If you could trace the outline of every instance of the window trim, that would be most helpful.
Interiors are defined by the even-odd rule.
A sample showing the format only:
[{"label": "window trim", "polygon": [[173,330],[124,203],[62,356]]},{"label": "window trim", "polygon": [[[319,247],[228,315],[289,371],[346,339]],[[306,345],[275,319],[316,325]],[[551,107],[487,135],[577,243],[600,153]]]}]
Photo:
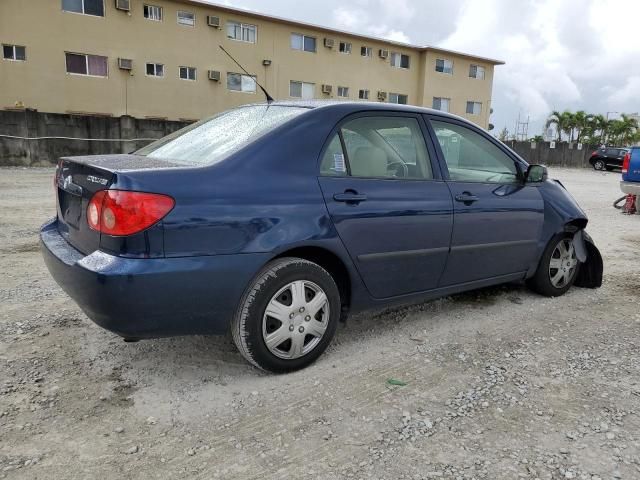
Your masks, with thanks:
[{"label": "window trim", "polygon": [[[227,72],[227,86],[226,91],[234,93],[249,94],[256,95],[258,87],[257,84],[257,76],[253,75],[248,75],[243,73],[233,72]],[[230,75],[240,75],[240,84],[242,89],[242,77],[248,77],[253,79],[255,87],[253,91],[237,90],[230,89],[228,83],[228,79]]]},{"label": "window trim", "polygon": [[[340,41],[339,42],[338,49],[338,53],[345,55],[351,55],[352,53],[353,46],[352,42]],[[341,51],[341,47],[344,43],[345,47],[345,51]],[[348,45],[348,50],[347,48]]]},{"label": "window trim", "polygon": [[[196,24],[196,12],[194,12],[183,10],[178,10],[176,16],[177,14],[177,24],[181,26],[193,28],[195,28]],[[180,16],[181,12],[183,14],[187,13],[193,16],[193,24],[183,23],[180,22]]]},{"label": "window trim", "polygon": [[[3,51],[5,47],[11,47],[12,49],[12,58],[5,58],[4,55],[4,51],[3,54],[3,60],[7,61],[16,62],[26,62],[27,60],[27,54],[26,52],[27,48],[25,45],[7,44],[3,44],[5,43],[1,44]],[[16,53],[16,48],[23,48],[25,52],[25,58],[23,59],[18,59]]]},{"label": "window trim", "polygon": [[[297,80],[290,80],[289,83],[289,97],[291,98],[303,100],[311,100],[315,99],[315,89],[316,83],[314,82],[308,82]],[[314,89],[314,97],[311,99],[305,99],[303,93],[304,84],[311,85],[313,85]],[[291,95],[291,84],[293,83],[300,83],[301,85],[301,95],[300,97],[294,96]]]},{"label": "window trim", "polygon": [[[486,78],[486,68],[484,65],[474,64],[470,64],[469,67],[469,78],[471,78],[477,80],[485,80]],[[482,78],[481,78],[477,76],[478,68],[482,68],[483,72],[483,74]],[[477,75],[473,76],[471,74],[473,67],[476,67],[476,74]]]},{"label": "window trim", "polygon": [[[109,57],[104,55],[91,54],[68,51],[64,51],[64,62],[65,71],[66,75],[70,75],[74,76],[96,78],[104,79],[109,78],[110,69],[109,66]],[[67,54],[81,56],[85,56],[85,63],[87,72],[86,74],[70,72],[67,69]],[[98,57],[102,57],[106,59],[107,72],[105,76],[99,75],[95,75],[89,74],[89,56]]]},{"label": "window trim", "polygon": [[105,18],[106,16],[106,7],[105,2],[106,1],[102,0],[103,11],[103,15],[96,15],[87,13],[83,13],[85,12],[85,0],[81,0],[82,2],[82,7],[83,11],[81,12],[77,12],[69,10],[64,9],[62,0],[61,1],[61,11],[65,13],[88,16],[96,18]]},{"label": "window trim", "polygon": [[[364,89],[359,89],[358,95],[358,99],[361,100],[369,100],[370,98],[370,89],[366,89],[366,88]],[[366,99],[365,97],[361,97],[360,94],[362,92],[366,92]]]},{"label": "window trim", "polygon": [[473,183],[488,185],[524,185],[525,176],[528,166],[528,164],[516,156],[501,142],[487,133],[475,124],[447,116],[443,116],[436,114],[423,114],[430,141],[436,152],[438,162],[443,181],[450,182],[457,182],[450,178],[449,172],[445,157],[438,140],[432,122],[435,121],[464,127],[478,134],[487,140],[495,146],[514,162],[518,173],[516,181],[507,183],[483,182],[475,182]]},{"label": "window trim", "polygon": [[[164,20],[164,9],[162,6],[143,3],[143,18],[146,20],[156,22],[163,22]],[[158,19],[148,17],[144,15],[144,7],[150,7],[159,9],[160,14],[160,18]]]},{"label": "window trim", "polygon": [[[252,44],[258,44],[258,25],[254,24],[246,23],[234,20],[227,20],[225,24],[226,32],[226,38],[229,40],[245,43]],[[242,38],[242,34],[244,27],[253,27],[255,31],[255,41],[253,42],[244,40],[241,38],[229,37],[228,32],[228,28],[229,24],[235,24],[240,26],[240,32]]]},{"label": "window trim", "polygon": [[[145,62],[145,76],[147,77],[161,79],[165,78],[165,74],[166,68],[165,70],[165,65],[161,63],[151,62]],[[156,75],[158,74],[151,75],[147,73],[147,66],[149,65],[154,65],[154,72],[157,72],[157,66],[160,65],[162,66],[163,74],[161,75]]]},{"label": "window trim", "polygon": [[[188,66],[184,65],[180,65],[182,66],[178,66],[178,76],[179,80],[182,80],[192,82],[196,82],[197,80],[197,67]],[[193,79],[187,78],[182,78],[180,74],[183,68],[189,69],[193,69],[194,71],[194,77]]]},{"label": "window trim", "polygon": [[[336,96],[340,98],[349,98],[349,93],[350,87],[346,86],[337,86],[336,91]],[[340,89],[343,89],[343,94],[345,90],[347,94],[345,95],[340,95]]]},{"label": "window trim", "polygon": [[[450,113],[451,109],[451,98],[449,97],[438,97],[434,96],[432,100],[432,107],[434,110],[441,111],[445,113]],[[441,100],[439,101],[446,100],[447,100],[449,109],[447,110],[438,109],[433,106],[434,102],[437,99]]]},{"label": "window trim", "polygon": [[[435,67],[434,69],[436,73],[438,73],[448,75],[453,75],[454,73],[454,61],[446,58],[436,58]],[[445,67],[443,66],[443,71],[438,71],[437,68],[437,64],[438,60],[442,60],[443,62],[447,61],[451,63],[451,70],[452,71],[448,72],[444,70]]]},{"label": "window trim", "polygon": [[[364,58],[372,58],[373,56],[373,48],[365,45],[362,45],[361,47],[361,51],[360,56]],[[367,54],[363,55],[362,53],[362,49],[366,49]]]},{"label": "window trim", "polygon": [[[316,176],[323,178],[346,178],[396,182],[400,181],[409,182],[441,182],[445,181],[440,168],[438,154],[433,143],[429,122],[425,115],[417,113],[397,111],[385,111],[362,111],[353,113],[341,119],[334,127],[328,135],[316,160]],[[409,178],[361,177],[353,177],[351,174],[351,169],[347,151],[341,131],[344,124],[356,119],[366,117],[397,117],[412,118],[416,120],[422,133],[430,163],[433,178]],[[345,161],[347,172],[347,176],[332,176],[322,175],[321,170],[321,166],[322,160],[333,139],[335,134],[339,135]]]},{"label": "window trim", "polygon": [[[389,54],[390,67],[395,68],[403,70],[410,70],[411,63],[411,59],[410,55],[406,54],[396,51],[391,51]],[[393,59],[395,55],[400,57],[400,63],[397,67],[393,62]],[[407,57],[407,62],[409,66],[405,67],[402,67],[402,57]]]},{"label": "window trim", "polygon": [[[483,107],[483,102],[479,102],[474,100],[467,100],[465,106],[465,115],[479,116],[482,115]],[[470,103],[472,103],[474,107],[475,107],[476,104],[480,105],[480,109],[478,113],[474,113],[474,111],[470,112],[467,111]],[[476,108],[471,109],[473,110]]]},{"label": "window trim", "polygon": [[[387,103],[391,104],[400,105],[409,105],[409,95],[396,92],[388,92],[387,97]],[[391,95],[396,95],[398,101],[400,96],[406,97],[406,103],[394,102],[391,101]]]},{"label": "window trim", "polygon": [[[318,52],[317,43],[318,38],[313,36],[295,32],[291,32],[289,37],[290,39],[290,49],[296,51],[307,53],[316,53]],[[295,35],[302,37],[302,48],[300,49],[293,48],[291,44],[291,38],[294,34]],[[305,50],[304,45],[305,41],[304,43],[305,38],[313,38],[315,42],[315,48],[313,51]]]}]

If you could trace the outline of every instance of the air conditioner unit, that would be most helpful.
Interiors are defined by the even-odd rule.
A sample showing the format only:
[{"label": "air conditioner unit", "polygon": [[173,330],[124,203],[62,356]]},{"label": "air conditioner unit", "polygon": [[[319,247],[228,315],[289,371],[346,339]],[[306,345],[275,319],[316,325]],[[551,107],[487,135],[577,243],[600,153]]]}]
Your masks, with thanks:
[{"label": "air conditioner unit", "polygon": [[208,79],[214,81],[219,82],[221,78],[221,74],[220,71],[210,70],[208,72]]},{"label": "air conditioner unit", "polygon": [[118,65],[119,69],[124,70],[132,70],[133,66],[133,61],[132,59],[118,58]]},{"label": "air conditioner unit", "polygon": [[116,0],[115,3],[115,7],[116,9],[129,12],[131,9],[130,0]]},{"label": "air conditioner unit", "polygon": [[214,16],[207,16],[207,24],[212,27],[216,28],[220,28],[221,24],[220,21],[220,17]]},{"label": "air conditioner unit", "polygon": [[331,94],[332,92],[332,85],[324,85],[323,83],[322,88],[322,93],[325,94]]},{"label": "air conditioner unit", "polygon": [[384,49],[380,49],[379,52],[379,57],[382,59],[387,59],[389,55],[389,50]]},{"label": "air conditioner unit", "polygon": [[324,41],[324,46],[331,49],[333,48],[335,43],[334,39],[329,38],[325,38]]},{"label": "air conditioner unit", "polygon": [[387,98],[387,92],[383,91],[378,91],[378,100],[383,101],[385,101]]}]

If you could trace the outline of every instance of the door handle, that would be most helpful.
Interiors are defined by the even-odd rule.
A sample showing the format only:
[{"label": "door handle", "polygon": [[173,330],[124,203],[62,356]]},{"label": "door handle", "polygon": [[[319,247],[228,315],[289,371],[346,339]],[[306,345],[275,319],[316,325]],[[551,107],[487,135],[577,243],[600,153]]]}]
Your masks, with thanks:
[{"label": "door handle", "polygon": [[455,196],[455,200],[459,202],[466,203],[464,204],[469,205],[479,200],[479,196],[473,195],[469,192],[464,192],[461,194],[459,194]]},{"label": "door handle", "polygon": [[354,203],[358,203],[367,200],[367,194],[359,194],[354,191],[345,191],[344,193],[338,194],[334,194],[333,199],[338,202]]}]

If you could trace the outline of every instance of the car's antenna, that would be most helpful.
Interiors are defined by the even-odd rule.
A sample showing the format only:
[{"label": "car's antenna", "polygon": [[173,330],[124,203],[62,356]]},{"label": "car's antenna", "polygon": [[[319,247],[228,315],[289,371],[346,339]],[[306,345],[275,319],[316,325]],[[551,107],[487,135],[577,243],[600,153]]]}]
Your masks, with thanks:
[{"label": "car's antenna", "polygon": [[255,82],[265,95],[268,103],[274,102],[274,100],[262,85],[258,83],[256,77],[252,75],[237,61],[233,57],[222,45],[219,45],[220,49],[242,70],[245,74],[253,78]]}]

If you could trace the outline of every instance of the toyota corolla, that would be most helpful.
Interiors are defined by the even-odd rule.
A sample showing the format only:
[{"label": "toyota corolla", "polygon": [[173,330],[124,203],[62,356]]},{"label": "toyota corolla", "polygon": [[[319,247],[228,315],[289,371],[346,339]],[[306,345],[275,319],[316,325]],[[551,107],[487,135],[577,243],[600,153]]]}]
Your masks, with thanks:
[{"label": "toyota corolla", "polygon": [[547,178],[545,166],[529,164],[486,132],[459,117],[418,107],[371,103],[303,103],[275,102],[240,107],[187,127],[132,154],[61,158],[55,174],[57,216],[41,229],[42,252],[53,278],[95,323],[130,340],[189,334],[220,334],[230,331],[241,354],[256,366],[278,373],[303,368],[318,358],[332,340],[339,321],[350,313],[417,302],[506,282],[523,281],[544,296],[560,296],[573,286],[599,287],[602,279],[602,257],[586,232],[587,217],[561,183]]}]

